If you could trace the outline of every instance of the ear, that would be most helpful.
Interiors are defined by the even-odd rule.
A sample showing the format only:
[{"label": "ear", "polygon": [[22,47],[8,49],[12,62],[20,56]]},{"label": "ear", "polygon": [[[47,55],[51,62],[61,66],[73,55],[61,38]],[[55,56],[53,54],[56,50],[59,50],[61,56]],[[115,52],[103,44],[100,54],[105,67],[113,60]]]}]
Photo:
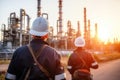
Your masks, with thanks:
[{"label": "ear", "polygon": [[48,34],[45,35],[41,37],[43,40],[44,40],[48,38]]},{"label": "ear", "polygon": [[43,37],[48,38],[48,34],[47,34]]}]

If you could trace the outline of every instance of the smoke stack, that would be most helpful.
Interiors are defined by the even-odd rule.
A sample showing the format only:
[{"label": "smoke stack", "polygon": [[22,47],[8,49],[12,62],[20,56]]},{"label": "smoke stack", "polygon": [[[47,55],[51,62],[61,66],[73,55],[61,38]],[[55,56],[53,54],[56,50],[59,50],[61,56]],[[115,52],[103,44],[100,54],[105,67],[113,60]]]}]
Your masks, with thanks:
[{"label": "smoke stack", "polygon": [[95,24],[95,37],[97,40],[98,36],[98,27],[96,22]]},{"label": "smoke stack", "polygon": [[71,21],[68,21],[67,24],[68,30],[67,28],[68,32],[67,30],[69,38],[71,35],[72,37],[72,30],[71,25]]},{"label": "smoke stack", "polygon": [[87,26],[86,21],[86,8],[84,8],[84,37],[86,41],[87,35],[87,27],[86,24]]},{"label": "smoke stack", "polygon": [[37,11],[37,17],[40,17],[41,15],[41,0],[38,0]]},{"label": "smoke stack", "polygon": [[63,27],[62,22],[62,0],[59,0],[59,32],[61,35],[62,31],[62,25]]},{"label": "smoke stack", "polygon": [[77,36],[76,34],[77,38],[79,36],[81,36],[80,26],[80,22],[78,21],[77,23],[78,27]]},{"label": "smoke stack", "polygon": [[90,41],[90,20],[88,20],[88,38]]},{"label": "smoke stack", "polygon": [[88,25],[87,38],[87,42],[88,46],[86,47],[90,48],[91,46],[91,36],[90,32],[91,34],[90,29],[90,20],[88,20]]}]

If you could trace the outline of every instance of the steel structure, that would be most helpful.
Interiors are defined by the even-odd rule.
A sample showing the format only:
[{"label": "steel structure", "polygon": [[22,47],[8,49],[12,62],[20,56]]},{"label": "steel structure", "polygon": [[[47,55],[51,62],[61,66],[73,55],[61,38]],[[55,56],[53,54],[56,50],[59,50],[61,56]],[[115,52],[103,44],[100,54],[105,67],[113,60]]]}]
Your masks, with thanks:
[{"label": "steel structure", "polygon": [[86,15],[86,8],[84,8],[84,37],[86,41],[87,39],[87,23],[86,20],[87,22]]},{"label": "steel structure", "polygon": [[78,25],[77,30],[78,30],[76,34],[77,38],[79,36],[81,36],[80,24],[80,21],[78,21],[77,24]]},{"label": "steel structure", "polygon": [[41,15],[41,0],[38,0],[37,5],[37,17],[40,17]]},{"label": "steel structure", "polygon": [[[30,42],[31,38],[29,34],[30,22],[30,18],[29,16],[24,9],[20,9],[20,13],[19,17],[17,17],[15,12],[11,13],[10,12],[10,16],[8,20],[8,26],[7,28],[5,24],[2,25],[3,39],[2,37],[3,42],[3,46],[7,46],[8,45],[12,47],[10,48],[16,48],[23,45],[28,44]],[[59,10],[59,14],[58,19],[56,24],[57,28],[57,34],[55,37],[53,33],[54,32],[54,28],[52,26],[48,29],[50,29],[50,37],[49,41],[51,45],[58,49],[74,49],[74,39],[79,36],[82,36],[80,28],[81,26],[80,27],[80,23],[78,20],[77,25],[77,29],[79,30],[75,31],[76,30],[72,28],[72,25],[70,19],[67,23],[67,33],[66,31],[64,36],[63,33],[63,29],[62,31],[63,26],[62,19],[62,0],[59,0],[59,6],[58,4]],[[90,43],[91,38],[90,33],[90,20],[88,20],[87,19],[86,12],[86,8],[84,8],[84,33],[83,35],[85,39],[86,43],[86,45],[90,45],[91,41]],[[41,13],[41,0],[37,0],[37,17],[43,16],[44,18],[45,16],[47,20],[48,18],[48,14],[46,13]],[[98,32],[95,29],[96,33]],[[97,34],[94,36],[97,37]],[[88,25],[87,22],[87,21],[88,21]]]},{"label": "steel structure", "polygon": [[16,13],[15,12],[11,13],[10,12],[10,16],[8,20],[8,27],[4,26],[6,25],[2,26],[3,27],[5,28],[2,28],[3,36],[3,46],[6,47],[11,48],[9,49],[14,49],[18,47],[26,44],[29,43],[30,39],[29,32],[28,34],[29,29],[30,25],[29,27],[30,22],[30,18],[28,14],[27,15],[24,9],[20,9],[20,17],[18,17],[20,18],[16,17]]},{"label": "steel structure", "polygon": [[61,38],[62,34],[63,31],[62,30],[63,25],[62,20],[62,0],[59,0],[59,14],[58,21],[59,23],[58,28],[59,26],[58,30],[59,28],[58,33]]}]

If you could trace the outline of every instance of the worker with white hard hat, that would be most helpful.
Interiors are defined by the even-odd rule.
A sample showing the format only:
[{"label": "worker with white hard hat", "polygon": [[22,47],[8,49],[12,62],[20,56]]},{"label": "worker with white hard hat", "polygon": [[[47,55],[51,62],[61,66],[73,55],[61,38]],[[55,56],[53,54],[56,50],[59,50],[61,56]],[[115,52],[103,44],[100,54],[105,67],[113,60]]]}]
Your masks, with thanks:
[{"label": "worker with white hard hat", "polygon": [[70,73],[72,77],[72,80],[92,80],[91,73],[90,72],[90,68],[97,69],[98,68],[98,64],[92,55],[93,54],[91,54],[84,49],[85,45],[85,41],[83,37],[79,36],[81,37],[77,37],[74,42],[74,44],[76,47],[76,48],[70,56],[68,61],[68,65],[67,68]]},{"label": "worker with white hard hat", "polygon": [[85,45],[85,41],[83,37],[77,37],[74,42],[75,46],[78,47],[84,47]]},{"label": "worker with white hard hat", "polygon": [[66,80],[66,78],[63,66],[61,64],[61,57],[54,48],[50,47],[46,41],[46,40],[48,37],[48,32],[49,34],[48,27],[48,22],[45,18],[41,17],[39,17],[35,19],[29,32],[32,36],[32,40],[29,45],[23,46],[19,48],[15,51],[12,59],[8,68],[6,76],[5,75],[6,80]]},{"label": "worker with white hard hat", "polygon": [[48,34],[49,33],[48,28],[48,21],[42,17],[38,17],[37,20],[36,18],[32,25],[32,28],[30,30],[30,34],[34,35],[35,36],[44,36]]}]

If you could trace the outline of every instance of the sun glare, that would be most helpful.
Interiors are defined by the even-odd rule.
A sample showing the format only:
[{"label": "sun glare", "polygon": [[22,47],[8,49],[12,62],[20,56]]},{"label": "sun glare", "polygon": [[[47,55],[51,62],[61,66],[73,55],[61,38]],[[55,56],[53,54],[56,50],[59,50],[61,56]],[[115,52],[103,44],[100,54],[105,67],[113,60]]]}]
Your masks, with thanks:
[{"label": "sun glare", "polygon": [[104,42],[108,42],[108,41],[110,38],[110,34],[109,30],[105,29],[99,29],[98,34],[99,39]]}]

